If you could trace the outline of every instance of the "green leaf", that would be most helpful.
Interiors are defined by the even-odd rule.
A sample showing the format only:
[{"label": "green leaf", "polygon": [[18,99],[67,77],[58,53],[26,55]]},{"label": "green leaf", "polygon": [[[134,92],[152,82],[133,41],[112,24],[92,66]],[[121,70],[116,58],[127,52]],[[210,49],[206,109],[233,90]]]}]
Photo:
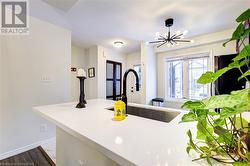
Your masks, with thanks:
[{"label": "green leaf", "polygon": [[250,8],[248,9],[241,14],[236,20],[238,22],[242,22],[247,20],[250,19]]},{"label": "green leaf", "polygon": [[209,157],[206,158],[209,165],[212,166],[211,158]]},{"label": "green leaf", "polygon": [[203,100],[203,102],[206,106],[204,107],[207,109],[212,109],[228,107],[232,108],[233,107],[237,105],[242,102],[240,98],[237,97],[239,96],[233,95],[219,95],[215,96],[212,96],[209,98]]},{"label": "green leaf", "polygon": [[[248,110],[250,101],[250,89],[244,89],[242,90],[234,91],[229,95],[220,95],[212,96],[208,98],[202,100],[205,106],[204,109],[209,109],[222,108],[226,110],[227,112],[225,113],[229,113],[235,111],[239,113],[243,110],[242,109]],[[225,111],[223,109],[222,112],[220,115],[222,116]],[[235,110],[231,110],[232,109],[233,109]]]},{"label": "green leaf", "polygon": [[244,59],[240,61],[234,61],[228,65],[228,67],[233,68],[238,68],[243,66],[249,64],[249,60],[248,59]]},{"label": "green leaf", "polygon": [[241,22],[233,33],[231,39],[224,43],[223,44],[224,48],[226,44],[231,41],[236,40],[241,38],[243,33],[244,33],[244,26]]},{"label": "green leaf", "polygon": [[217,126],[224,126],[225,124],[225,120],[221,118],[217,118],[219,119],[214,120],[214,125]]},{"label": "green leaf", "polygon": [[239,161],[235,162],[234,161],[233,166],[248,166],[247,162]]},{"label": "green leaf", "polygon": [[220,115],[221,118],[224,119],[232,116],[237,114],[237,113],[234,109],[225,107],[225,108],[222,109]]},{"label": "green leaf", "polygon": [[205,107],[204,106],[204,104],[200,101],[188,101],[184,103],[181,108],[186,109],[190,109],[191,110],[201,108]]},{"label": "green leaf", "polygon": [[191,149],[193,149],[189,144],[186,149],[186,151],[189,155]]},{"label": "green leaf", "polygon": [[209,71],[203,74],[202,75],[197,81],[197,83],[201,84],[205,84],[214,82],[215,81],[222,75],[233,68],[235,67],[226,67],[222,69],[221,69],[214,73],[214,72]]},{"label": "green leaf", "polygon": [[[235,125],[236,129],[239,129],[243,127],[248,127],[248,124],[247,120],[243,119],[245,118],[236,117],[235,121]],[[244,126],[241,126],[242,125]]]},{"label": "green leaf", "polygon": [[205,153],[208,153],[210,149],[208,148],[210,147],[204,146],[200,146],[202,147],[198,147]]},{"label": "green leaf", "polygon": [[218,116],[220,114],[214,111],[210,111],[209,110],[208,115],[214,116]]},{"label": "green leaf", "polygon": [[193,141],[192,134],[190,130],[189,131],[188,129],[187,134],[189,138],[189,141],[188,146],[192,147],[192,149],[193,149],[197,152],[199,153],[199,151]]},{"label": "green leaf", "polygon": [[220,126],[216,126],[214,129],[214,131],[219,137],[218,136],[218,141],[221,142],[228,144],[231,144],[233,136],[232,135],[229,130],[225,129],[224,128]]},{"label": "green leaf", "polygon": [[242,38],[243,38],[247,37],[250,32],[250,28],[246,29],[245,28],[243,35],[242,33]]},{"label": "green leaf", "polygon": [[197,81],[197,83],[201,84],[205,84],[213,82],[214,81],[213,77],[214,79],[214,73],[210,71],[207,72],[203,74],[202,75]]},{"label": "green leaf", "polygon": [[197,125],[197,137],[195,138],[202,140],[206,140],[206,139],[211,137],[211,135],[209,135],[213,133],[213,128],[206,124],[208,123],[204,120],[205,121],[199,121]]},{"label": "green leaf", "polygon": [[225,47],[227,43],[231,42],[232,41],[236,40],[237,39],[232,39],[231,37],[231,39],[227,41],[224,43],[223,42],[223,47]]},{"label": "green leaf", "polygon": [[249,162],[250,160],[250,152],[246,152],[245,156],[248,160]]},{"label": "green leaf", "polygon": [[235,125],[236,129],[240,129],[245,128],[244,130],[247,132],[248,131],[247,126],[248,128],[248,123],[244,118],[236,117],[235,121]]},{"label": "green leaf", "polygon": [[199,122],[200,121],[206,120],[208,112],[208,110],[206,109],[198,109],[196,110],[196,114]]},{"label": "green leaf", "polygon": [[238,81],[244,78],[245,77],[249,76],[250,74],[250,69],[243,74],[243,75],[238,78]]},{"label": "green leaf", "polygon": [[190,111],[188,114],[184,114],[182,117],[182,121],[180,122],[188,122],[197,121],[197,120],[196,116],[194,112]]},{"label": "green leaf", "polygon": [[240,52],[233,60],[234,61],[238,61],[250,55],[250,44],[249,44],[245,46]]},{"label": "green leaf", "polygon": [[240,39],[242,35],[244,32],[244,26],[241,22],[233,33],[232,38],[233,39]]}]

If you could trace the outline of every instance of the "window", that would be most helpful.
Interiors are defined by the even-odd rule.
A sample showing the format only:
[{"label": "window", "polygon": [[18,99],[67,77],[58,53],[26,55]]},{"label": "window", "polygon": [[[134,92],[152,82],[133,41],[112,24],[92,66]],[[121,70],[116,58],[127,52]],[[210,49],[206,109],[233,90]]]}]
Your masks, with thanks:
[{"label": "window", "polygon": [[207,71],[208,71],[208,58],[198,58],[196,59],[190,59],[189,62],[189,71],[188,69],[189,77],[189,92],[188,90],[189,98],[192,99],[199,99],[203,98],[208,97],[208,92],[209,94],[208,87],[209,89],[208,85],[206,85],[198,84],[197,81],[201,75]]},{"label": "window", "polygon": [[172,98],[183,98],[183,91],[184,93],[183,86],[183,61],[181,60],[176,60],[178,61],[173,61],[169,62],[169,72],[168,70],[169,76],[169,93],[169,97]]},{"label": "window", "polygon": [[192,58],[185,58],[172,60],[168,60],[167,63],[167,98],[172,99],[182,99],[186,98],[191,99],[201,99],[209,96],[209,85],[202,85],[197,83],[198,78],[204,73],[209,70],[208,69],[208,56],[202,56],[204,57]]},{"label": "window", "polygon": [[139,63],[138,65],[134,65],[134,69],[137,73],[139,77],[139,83],[141,88],[141,65]]}]

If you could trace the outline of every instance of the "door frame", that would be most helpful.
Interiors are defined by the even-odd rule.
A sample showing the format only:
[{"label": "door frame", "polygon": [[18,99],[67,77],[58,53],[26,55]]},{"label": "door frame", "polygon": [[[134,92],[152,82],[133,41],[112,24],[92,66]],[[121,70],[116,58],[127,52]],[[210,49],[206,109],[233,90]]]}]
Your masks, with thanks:
[{"label": "door frame", "polygon": [[[123,63],[109,60],[106,60],[106,82],[109,81],[113,81],[113,95],[111,96],[107,96],[106,94],[106,99],[110,99],[113,98],[111,99],[116,100],[116,98],[121,96],[122,94],[122,64]],[[113,64],[113,78],[111,79],[112,78],[107,78],[107,64],[109,63]],[[117,95],[116,92],[116,82],[119,81],[120,81],[120,95]],[[117,73],[116,68],[117,65],[120,65],[120,79],[117,79],[116,76]]]}]

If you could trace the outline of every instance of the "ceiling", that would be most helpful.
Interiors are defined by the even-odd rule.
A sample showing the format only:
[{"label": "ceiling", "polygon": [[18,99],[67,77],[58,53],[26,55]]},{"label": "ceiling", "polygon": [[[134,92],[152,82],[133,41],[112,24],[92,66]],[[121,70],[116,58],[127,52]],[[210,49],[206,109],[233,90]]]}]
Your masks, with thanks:
[{"label": "ceiling", "polygon": [[164,0],[33,0],[29,2],[31,3],[30,11],[31,15],[64,27],[70,29],[72,32],[72,39],[75,44],[82,47],[88,47],[95,44],[99,44],[109,48],[112,47],[112,43],[117,40],[122,40],[125,44],[125,46],[119,50],[124,53],[132,52],[139,48],[141,41],[149,41],[154,39],[155,32],[165,32],[164,21],[166,18],[173,17],[175,20],[173,28],[175,30],[188,30],[189,32],[188,37],[219,31],[230,28],[234,28],[236,25],[234,20],[239,14],[250,6],[250,0]]}]

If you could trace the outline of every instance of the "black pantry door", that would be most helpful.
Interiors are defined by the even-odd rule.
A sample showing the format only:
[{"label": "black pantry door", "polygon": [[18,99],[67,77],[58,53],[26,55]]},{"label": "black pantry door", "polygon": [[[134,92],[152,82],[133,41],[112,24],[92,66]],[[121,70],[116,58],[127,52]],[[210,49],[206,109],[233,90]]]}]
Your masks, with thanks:
[{"label": "black pantry door", "polygon": [[121,86],[122,68],[122,64],[118,62],[110,61],[108,60],[106,63],[106,98],[108,99],[115,100],[119,97],[121,96]]}]

